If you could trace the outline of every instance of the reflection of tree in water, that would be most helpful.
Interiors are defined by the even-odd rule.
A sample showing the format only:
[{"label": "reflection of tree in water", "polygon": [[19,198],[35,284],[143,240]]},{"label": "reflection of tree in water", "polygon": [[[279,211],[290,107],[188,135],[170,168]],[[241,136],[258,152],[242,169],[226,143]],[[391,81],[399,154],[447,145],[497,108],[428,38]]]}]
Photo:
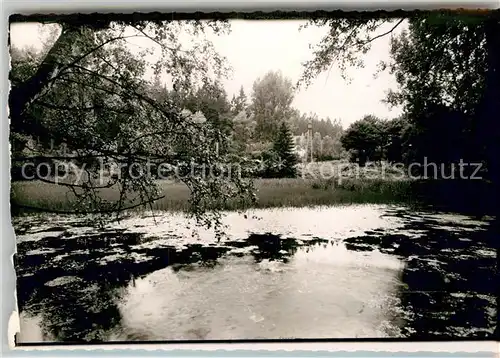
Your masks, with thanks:
[{"label": "reflection of tree in water", "polygon": [[[403,335],[409,338],[464,337],[491,337],[496,326],[498,312],[495,295],[498,289],[497,253],[496,246],[497,220],[484,229],[473,223],[444,222],[429,218],[414,216],[403,210],[394,214],[406,219],[403,227],[399,228],[400,233],[388,233],[381,230],[368,231],[364,236],[345,239],[344,243],[349,250],[362,251],[372,251],[377,249],[383,253],[403,257],[406,262],[402,275],[403,287],[400,293],[402,306],[401,313],[405,322],[403,326]],[[317,239],[309,241],[302,245],[293,239],[281,239],[279,235],[267,234],[261,235],[251,234],[244,244],[259,247],[251,252],[257,262],[264,260],[280,260],[286,263],[295,253],[298,246],[303,246],[306,251],[311,247],[326,245],[327,240]]]},{"label": "reflection of tree in water", "polygon": [[[216,266],[219,258],[233,248],[256,248],[249,252],[257,262],[264,260],[288,262],[301,245],[305,250],[327,244],[326,240],[317,239],[302,243],[272,234],[252,234],[244,241],[226,242],[226,246],[186,245],[182,250],[162,245],[141,246],[144,236],[116,231],[78,237],[48,236],[40,240],[19,243],[16,261],[18,280],[18,301],[21,311],[42,317],[42,328],[46,335],[60,341],[103,341],[119,325],[121,319],[117,304],[130,281],[169,266],[175,271],[188,269],[194,265]],[[379,230],[367,231],[365,236],[345,239],[346,247],[351,250],[366,251],[377,249],[384,253],[403,257],[407,263],[402,275],[404,286],[401,293],[402,310],[405,316],[404,335],[411,338],[459,337],[491,337],[496,321],[495,293],[498,286],[495,247],[495,230],[492,226],[483,231],[472,223],[449,223],[410,215],[406,212],[396,212],[406,223],[398,229],[399,233],[390,233]]]},{"label": "reflection of tree in water", "polygon": [[419,232],[414,236],[403,234],[382,234],[370,231],[369,235],[346,239],[346,245],[349,250],[366,251],[377,249],[384,253],[393,254],[404,257],[406,264],[402,277],[404,285],[401,294],[401,298],[407,322],[403,328],[405,336],[419,338],[452,337],[491,337],[495,328],[498,313],[495,295],[498,289],[497,255],[495,247],[495,226],[499,223],[493,223],[485,230],[472,224],[460,223],[445,223],[430,219],[412,217],[402,212],[396,214],[409,219],[402,229],[403,232]]},{"label": "reflection of tree in water", "polygon": [[286,264],[288,262],[290,257],[294,255],[299,245],[295,239],[290,238],[282,239],[279,235],[267,234],[251,234],[246,241],[247,245],[252,246],[256,246],[259,248],[251,252],[257,262],[259,262],[265,259],[272,261],[282,261]]},{"label": "reflection of tree in water", "polygon": [[[132,275],[126,272],[126,267],[133,263],[131,259],[125,256],[111,263],[105,263],[106,253],[102,250],[104,241],[86,240],[88,244],[88,250],[81,252],[76,251],[64,253],[40,255],[25,255],[24,250],[20,250],[19,255],[20,267],[26,268],[26,258],[32,256],[44,257],[38,261],[43,264],[36,269],[31,266],[31,275],[22,277],[18,284],[18,288],[20,300],[20,308],[29,314],[41,316],[43,333],[57,341],[101,341],[106,339],[107,332],[120,322],[120,315],[117,304],[117,299],[121,293],[120,289],[126,286]],[[73,242],[69,240],[60,240],[60,249],[65,251],[78,245],[77,241],[82,239],[78,238]],[[120,270],[115,269],[122,266]]]},{"label": "reflection of tree in water", "polygon": [[[188,245],[182,251],[169,247],[142,248],[130,246],[141,242],[142,234],[125,234],[121,232],[109,232],[103,234],[82,236],[66,239],[59,237],[49,237],[36,241],[23,242],[18,245],[18,253],[16,257],[16,268],[18,275],[18,301],[20,310],[30,315],[40,315],[43,334],[58,341],[88,342],[106,340],[111,330],[120,324],[121,318],[117,303],[129,282],[157,270],[170,266],[176,270],[188,269],[190,264],[199,263],[213,267],[219,258],[228,248],[197,245]],[[137,255],[143,257],[139,261]]]},{"label": "reflection of tree in water", "polygon": [[218,262],[217,260],[225,253],[230,250],[229,248],[217,246],[204,246],[200,244],[193,244],[189,245],[186,245],[185,249],[181,251],[175,251],[170,254],[171,260],[173,265],[172,269],[176,272],[182,269],[190,269],[193,264],[199,264],[205,267],[214,267]]},{"label": "reflection of tree in water", "polygon": [[109,331],[120,323],[120,313],[116,304],[117,287],[111,287],[105,282],[90,283],[79,281],[54,287],[50,287],[37,305],[40,311],[30,310],[30,306],[26,311],[41,315],[44,333],[58,341],[84,341],[88,342],[105,340]]},{"label": "reflection of tree in water", "polygon": [[410,324],[412,331],[411,336],[420,337],[434,337],[438,335],[444,337],[491,337],[496,327],[496,321],[498,310],[496,303],[496,293],[498,289],[497,254],[492,243],[496,235],[494,225],[490,225],[487,230],[480,230],[466,233],[458,231],[436,230],[429,235],[429,239],[432,246],[431,253],[417,259],[410,260],[405,272],[404,280],[408,288],[403,294],[403,300],[405,304],[411,307],[415,317]]}]

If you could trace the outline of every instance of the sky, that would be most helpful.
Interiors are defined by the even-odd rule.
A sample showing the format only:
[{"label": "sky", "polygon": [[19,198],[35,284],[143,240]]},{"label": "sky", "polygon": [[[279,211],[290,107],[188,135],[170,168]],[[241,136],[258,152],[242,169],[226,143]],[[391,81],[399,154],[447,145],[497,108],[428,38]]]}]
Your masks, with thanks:
[{"label": "sky", "polygon": [[[285,20],[254,21],[250,20],[232,20],[231,25],[231,34],[210,37],[219,53],[226,57],[233,70],[231,78],[224,81],[224,86],[230,98],[242,87],[249,96],[255,80],[271,70],[279,70],[294,83],[299,79],[303,70],[302,63],[312,58],[312,51],[308,45],[318,43],[327,29],[314,27],[299,31],[299,27],[305,21]],[[321,118],[329,117],[333,119],[339,119],[344,128],[367,114],[373,114],[382,118],[394,118],[400,114],[400,108],[391,108],[382,102],[388,89],[397,87],[394,77],[387,73],[382,73],[377,79],[373,78],[380,60],[389,60],[389,35],[374,41],[370,51],[364,55],[365,69],[350,69],[348,73],[352,80],[349,84],[343,79],[337,66],[333,65],[330,72],[319,75],[308,89],[302,89],[296,94],[292,105],[303,113],[315,113]],[[10,30],[11,44],[16,47],[40,47],[48,33],[46,26],[32,23],[13,24]],[[381,34],[392,26],[388,25],[387,29],[383,27],[379,30]],[[398,28],[394,33],[396,34],[402,29]]]}]

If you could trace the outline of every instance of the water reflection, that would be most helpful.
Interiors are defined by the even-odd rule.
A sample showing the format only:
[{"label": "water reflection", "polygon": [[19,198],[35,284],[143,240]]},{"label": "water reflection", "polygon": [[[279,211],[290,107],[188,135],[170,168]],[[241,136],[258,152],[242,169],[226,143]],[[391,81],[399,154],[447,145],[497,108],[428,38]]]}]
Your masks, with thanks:
[{"label": "water reflection", "polygon": [[[52,341],[80,342],[122,340],[234,339],[266,338],[447,337],[487,337],[493,333],[496,321],[496,258],[492,231],[487,221],[477,222],[466,217],[423,213],[410,213],[402,208],[359,206],[350,208],[297,209],[293,211],[262,211],[259,219],[243,221],[236,213],[229,214],[232,224],[229,239],[219,243],[206,232],[193,238],[184,221],[167,216],[159,226],[149,227],[148,218],[133,218],[119,225],[112,225],[98,233],[91,225],[66,218],[52,219],[28,218],[14,224],[18,235],[18,253],[15,259],[18,278],[18,302],[21,312],[21,342]],[[350,217],[352,225],[331,219]],[[297,223],[297,212],[301,212],[303,220]]]},{"label": "water reflection", "polygon": [[[286,260],[286,256],[275,259],[263,259],[257,262],[252,255],[241,257],[225,256],[211,271],[195,265],[192,270],[176,274],[168,268],[157,271],[138,281],[135,287],[129,286],[120,305],[123,320],[113,339],[128,340],[138,336],[153,339],[250,339],[269,338],[366,337],[384,337],[397,335],[399,323],[387,308],[398,303],[398,269],[397,260],[381,268],[358,264],[353,264],[353,260],[331,260],[344,251],[341,245],[328,245],[327,253],[320,244],[312,244],[307,255],[305,246],[297,247],[295,255]],[[356,253],[349,252],[353,256],[360,256]]]}]

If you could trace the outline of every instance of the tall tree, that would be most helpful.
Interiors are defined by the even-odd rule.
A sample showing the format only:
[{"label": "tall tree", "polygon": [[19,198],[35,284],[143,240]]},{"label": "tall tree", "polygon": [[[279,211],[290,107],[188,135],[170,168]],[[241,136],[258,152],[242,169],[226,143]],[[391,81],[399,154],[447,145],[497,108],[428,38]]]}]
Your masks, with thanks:
[{"label": "tall tree", "polygon": [[248,115],[246,111],[243,110],[233,117],[232,122],[232,132],[231,137],[234,150],[241,155],[248,151],[248,147],[251,142],[256,125],[252,114]]},{"label": "tall tree", "polygon": [[232,123],[231,106],[228,100],[226,91],[220,82],[206,81],[199,89],[188,95],[182,105],[185,108],[193,113],[202,112],[208,123],[210,123],[217,131],[217,140],[219,150],[223,150],[227,151],[229,144],[228,139],[232,131]]},{"label": "tall tree", "polygon": [[412,145],[412,160],[420,160],[424,157],[437,162],[450,163],[461,159],[472,161],[480,159],[485,154],[480,142],[485,138],[478,138],[477,128],[479,104],[484,93],[487,55],[484,45],[484,32],[479,18],[436,13],[432,16],[410,19],[408,29],[391,41],[391,62],[381,64],[394,74],[399,86],[398,90],[389,92],[388,103],[403,105],[407,116],[414,128],[409,133],[408,139]]},{"label": "tall tree", "polygon": [[409,128],[409,124],[406,116],[402,115],[384,123],[384,139],[383,137],[385,157],[389,163],[402,163],[404,159],[407,160],[408,148],[404,146],[409,145],[407,136]]},{"label": "tall tree", "polygon": [[276,168],[276,176],[279,177],[288,177],[286,178],[296,177],[297,173],[296,164],[297,166],[298,160],[295,151],[295,145],[293,136],[290,131],[286,122],[282,121],[277,135],[273,143],[273,151],[276,155],[277,160],[275,164]]},{"label": "tall tree", "polygon": [[494,10],[474,13],[457,11],[424,12],[414,13],[406,18],[395,19],[386,14],[348,14],[343,18],[325,18],[315,19],[305,26],[315,25],[327,28],[327,33],[314,48],[314,58],[305,63],[303,75],[298,85],[307,85],[319,74],[337,64],[346,78],[348,67],[363,67],[363,55],[369,50],[372,43],[386,36],[391,36],[398,27],[408,24],[408,33],[393,41],[393,57],[396,63],[395,67],[382,63],[382,69],[388,68],[395,74],[400,86],[399,91],[391,94],[388,100],[404,102],[409,115],[417,114],[409,119],[413,121],[430,123],[433,110],[439,116],[459,118],[465,114],[466,118],[458,120],[475,122],[468,131],[476,133],[470,135],[477,138],[475,149],[482,149],[488,165],[489,174],[495,184],[495,191],[500,190],[500,159],[497,154],[500,148],[497,114],[500,110],[500,41],[498,35],[500,28],[500,11]]},{"label": "tall tree", "polygon": [[276,72],[270,71],[262,78],[258,78],[253,85],[252,100],[251,109],[255,116],[256,124],[256,136],[264,140],[272,140],[278,132],[281,122],[289,120],[292,113],[291,104],[294,98],[293,85],[290,79],[283,76],[280,71]]},{"label": "tall tree", "polygon": [[368,115],[351,124],[342,137],[341,141],[346,150],[355,150],[361,166],[363,166],[368,159],[373,160],[380,160],[382,148],[384,147],[385,136],[384,129],[384,123],[376,117],[372,115]]},{"label": "tall tree", "polygon": [[233,95],[231,102],[231,110],[233,114],[233,115],[237,115],[241,112],[245,110],[247,110],[248,104],[248,99],[243,87],[241,85],[240,90],[238,96]]},{"label": "tall tree", "polygon": [[[189,120],[172,101],[158,102],[150,92],[151,82],[145,78],[145,68],[152,66],[156,74],[168,72],[176,90],[190,89],[197,83],[203,83],[209,71],[220,77],[227,73],[227,67],[204,34],[210,30],[219,35],[228,29],[225,23],[193,21],[138,21],[133,18],[118,22],[109,21],[88,23],[78,22],[69,18],[57,18],[62,32],[45,55],[38,58],[32,63],[31,72],[16,78],[16,63],[11,73],[12,88],[9,98],[11,122],[11,140],[16,146],[16,153],[21,153],[31,138],[39,138],[46,151],[36,157],[49,161],[57,158],[50,150],[50,145],[65,143],[72,154],[71,160],[78,160],[80,165],[99,159],[106,163],[111,162],[130,166],[133,162],[145,167],[147,160],[175,165],[181,178],[191,190],[191,213],[207,226],[218,222],[220,205],[226,197],[247,197],[250,184],[232,175],[226,183],[220,178],[203,178],[198,175],[191,175],[190,162],[224,166],[231,159],[206,148],[212,148],[220,136],[220,129],[215,126]],[[144,175],[138,177],[127,174],[119,176],[114,184],[121,190],[118,201],[103,201],[97,193],[103,185],[94,179],[98,174],[98,168],[88,165],[89,179],[86,183],[64,183],[76,198],[74,212],[115,213],[133,205],[150,204],[162,196],[156,183],[150,176]],[[138,54],[132,53],[126,41],[130,38],[144,38],[153,46]],[[189,162],[171,155],[171,143],[183,143],[191,149]],[[179,42],[181,32],[187,33],[196,40],[191,48],[183,48]],[[153,64],[149,62],[146,55],[155,47],[158,52]],[[33,161],[33,156],[25,157],[12,157],[14,163]]]}]

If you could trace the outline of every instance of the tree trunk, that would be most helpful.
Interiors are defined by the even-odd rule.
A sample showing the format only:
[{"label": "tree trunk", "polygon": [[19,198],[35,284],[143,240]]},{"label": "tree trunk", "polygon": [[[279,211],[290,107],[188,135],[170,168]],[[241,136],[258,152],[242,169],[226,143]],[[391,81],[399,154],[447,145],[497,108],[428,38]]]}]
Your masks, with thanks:
[{"label": "tree trunk", "polygon": [[67,28],[63,27],[63,31],[44,59],[34,75],[24,82],[13,87],[10,92],[9,99],[9,106],[11,125],[11,132],[22,133],[28,135],[39,136],[46,139],[48,135],[42,124],[33,121],[25,117],[25,111],[42,93],[50,87],[52,80],[59,72],[64,64],[60,62],[62,58],[68,58],[72,51],[75,41],[80,34],[80,28],[70,27]]}]

